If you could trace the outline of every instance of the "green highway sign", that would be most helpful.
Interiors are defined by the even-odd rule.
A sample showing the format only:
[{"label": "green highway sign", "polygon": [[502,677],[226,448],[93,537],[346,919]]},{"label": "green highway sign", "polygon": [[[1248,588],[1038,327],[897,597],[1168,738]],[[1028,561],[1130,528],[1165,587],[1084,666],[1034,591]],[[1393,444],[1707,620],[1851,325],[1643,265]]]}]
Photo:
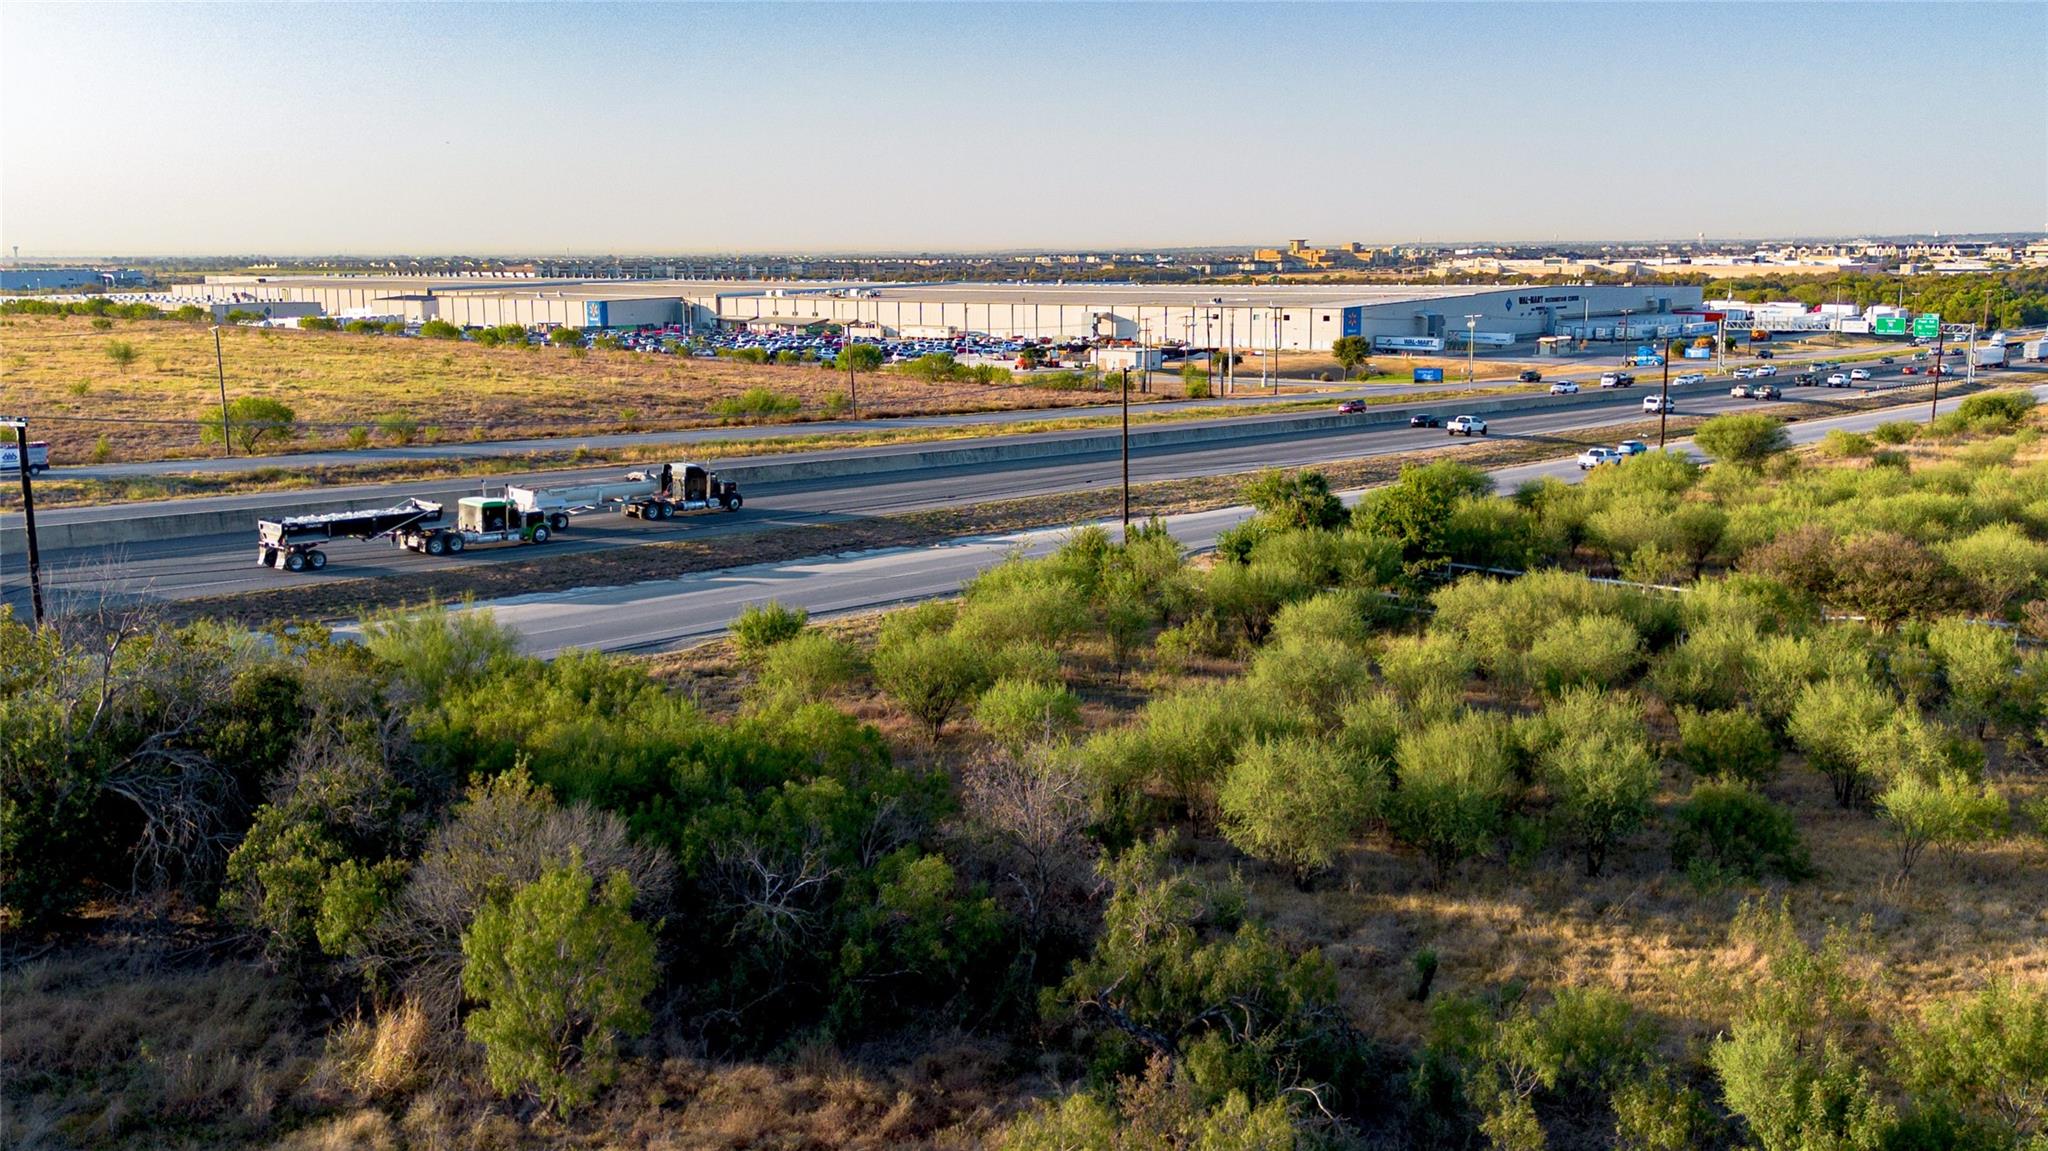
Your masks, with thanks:
[{"label": "green highway sign", "polygon": [[1906,336],[1908,329],[1908,322],[1905,316],[1881,316],[1876,318],[1873,323],[1873,333],[1882,336]]},{"label": "green highway sign", "polygon": [[1925,313],[1914,317],[1912,328],[1912,335],[1916,338],[1930,339],[1937,338],[1940,334],[1941,319],[1939,313]]}]

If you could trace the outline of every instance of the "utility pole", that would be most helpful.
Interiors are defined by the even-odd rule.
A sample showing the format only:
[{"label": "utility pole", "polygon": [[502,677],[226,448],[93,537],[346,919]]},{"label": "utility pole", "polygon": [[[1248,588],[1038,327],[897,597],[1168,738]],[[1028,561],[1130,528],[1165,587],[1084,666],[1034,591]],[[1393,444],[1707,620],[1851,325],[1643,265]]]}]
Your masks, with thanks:
[{"label": "utility pole", "polygon": [[1933,392],[1930,401],[1930,423],[1936,418],[1938,411],[1939,388],[1942,374],[1942,363],[1944,350],[1945,330],[1937,328],[1937,339],[1932,376]]},{"label": "utility pole", "polygon": [[224,364],[219,325],[214,325],[211,330],[215,338],[216,350],[217,375],[221,407],[221,424],[223,448],[225,457],[232,457],[232,446],[227,396],[225,389]]},{"label": "utility pole", "polygon": [[1122,518],[1124,541],[1129,543],[1130,504],[1129,443],[1129,369],[1127,365],[1122,372],[1121,407],[1122,430],[1121,437],[1122,496]]},{"label": "utility pole", "polygon": [[1481,316],[1477,314],[1467,314],[1465,318],[1468,331],[1468,370],[1467,383],[1471,385],[1476,379],[1476,325]]},{"label": "utility pole", "polygon": [[1664,350],[1661,395],[1659,410],[1659,442],[1658,446],[1660,451],[1665,448],[1668,416],[1670,410],[1669,399],[1671,349],[1667,346]]},{"label": "utility pole", "polygon": [[1624,307],[1620,309],[1621,322],[1617,332],[1617,341],[1622,347],[1622,354],[1623,366],[1627,366],[1630,357],[1627,344],[1628,334],[1627,322],[1634,309]]},{"label": "utility pole", "polygon": [[40,560],[34,512],[27,419],[19,417],[0,417],[0,427],[12,427],[15,431],[23,503],[24,527],[33,618],[37,629],[45,624],[45,610],[40,581]]}]

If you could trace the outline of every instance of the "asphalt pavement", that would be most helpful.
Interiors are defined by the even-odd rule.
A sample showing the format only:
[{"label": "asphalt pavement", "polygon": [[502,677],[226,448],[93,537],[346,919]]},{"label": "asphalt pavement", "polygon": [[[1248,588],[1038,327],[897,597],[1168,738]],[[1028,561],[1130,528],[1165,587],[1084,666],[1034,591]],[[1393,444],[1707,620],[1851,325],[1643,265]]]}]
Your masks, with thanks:
[{"label": "asphalt pavement", "polygon": [[[743,606],[773,599],[822,619],[951,594],[977,573],[1011,555],[1040,556],[1056,549],[1072,527],[1057,527],[950,541],[934,546],[745,566],[626,586],[514,597],[476,603],[519,633],[524,650],[547,658],[570,648],[641,652],[670,649],[718,636]],[[1793,423],[1788,429],[1793,443],[1815,443],[1831,430],[1866,431],[1886,421],[1927,418],[1926,407],[1917,405]],[[1252,514],[1245,506],[1166,517],[1168,529],[1190,551],[1208,550],[1219,534]],[[1493,473],[1498,490],[1509,491],[1521,483],[1549,476],[1574,483],[1584,474],[1568,459],[1497,469]],[[1672,449],[1698,456],[1689,439],[1673,442]],[[2035,387],[2036,397],[2048,401],[2048,384]],[[1347,491],[1346,502],[1355,502],[1361,491]],[[1116,530],[1116,521],[1100,521],[1103,527]],[[1952,409],[1957,400],[1940,404],[1943,411]]]}]

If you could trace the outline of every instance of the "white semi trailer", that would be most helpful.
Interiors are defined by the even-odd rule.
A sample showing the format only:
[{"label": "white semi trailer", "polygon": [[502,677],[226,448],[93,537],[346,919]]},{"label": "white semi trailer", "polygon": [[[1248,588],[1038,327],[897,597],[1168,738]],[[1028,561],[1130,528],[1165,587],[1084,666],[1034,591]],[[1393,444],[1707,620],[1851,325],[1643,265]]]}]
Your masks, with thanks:
[{"label": "white semi trailer", "polygon": [[506,497],[523,512],[541,514],[556,532],[568,527],[570,515],[588,511],[618,510],[629,516],[646,519],[667,519],[679,512],[719,509],[736,512],[743,503],[736,481],[722,480],[700,464],[675,463],[657,469],[630,472],[620,479],[551,486],[507,486]]}]

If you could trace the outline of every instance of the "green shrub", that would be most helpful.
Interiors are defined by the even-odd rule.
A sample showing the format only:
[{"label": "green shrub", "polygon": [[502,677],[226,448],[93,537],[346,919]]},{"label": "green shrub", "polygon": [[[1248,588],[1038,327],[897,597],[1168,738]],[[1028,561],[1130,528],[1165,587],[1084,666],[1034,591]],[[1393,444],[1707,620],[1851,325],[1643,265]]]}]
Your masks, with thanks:
[{"label": "green shrub", "polygon": [[1868,1075],[1832,1037],[1817,1044],[1802,1043],[1791,1027],[1776,1019],[1744,1019],[1710,1049],[1708,1060],[1720,1082],[1726,1107],[1744,1122],[1761,1151],[1808,1151],[1819,1148],[1839,1148],[1845,1151],[1878,1151],[1897,1118]]},{"label": "green shrub", "polygon": [[616,1074],[618,1037],[645,1034],[651,1019],[643,1004],[657,980],[654,940],[646,927],[632,919],[633,887],[623,872],[614,872],[599,893],[578,856],[515,892],[506,904],[486,904],[463,939],[465,993],[484,1006],[468,1015],[465,1030],[485,1048],[488,1076],[499,1093],[532,1090],[542,1103],[564,1116],[587,1101]]},{"label": "green shrub", "polygon": [[1866,744],[1899,706],[1892,694],[1860,677],[1830,677],[1802,688],[1788,718],[1787,730],[1794,743],[1807,755],[1809,764],[1829,777],[1837,803],[1845,807],[1856,805],[1868,796],[1873,781],[1865,768]]},{"label": "green shrub", "polygon": [[1912,442],[1920,433],[1920,425],[1913,421],[1905,420],[1883,422],[1872,430],[1870,437],[1880,443],[1897,446]]},{"label": "green shrub", "polygon": [[1779,754],[1771,733],[1754,715],[1744,711],[1702,711],[1681,707],[1677,713],[1680,742],[1678,757],[1695,775],[1708,779],[1759,786],[1769,782],[1777,773]]},{"label": "green shrub", "polygon": [[1322,473],[1312,470],[1292,471],[1272,469],[1260,473],[1245,484],[1241,492],[1242,498],[1277,528],[1334,530],[1347,523],[1349,512],[1331,490],[1327,479]]},{"label": "green shrub", "polygon": [[1796,820],[1791,813],[1757,792],[1738,784],[1704,783],[1696,786],[1687,801],[1674,812],[1676,827],[1672,850],[1673,866],[1695,877],[1711,880],[1734,876],[1751,882],[1771,873],[1796,882],[1812,873]]},{"label": "green shrub", "polygon": [[970,704],[993,679],[988,656],[971,644],[950,635],[928,634],[879,647],[873,658],[875,682],[934,738],[957,711]]},{"label": "green shrub", "polygon": [[1335,590],[1283,606],[1273,620],[1270,641],[1277,645],[1299,640],[1317,639],[1362,648],[1370,638],[1370,605],[1362,594],[1350,590]]},{"label": "green shrub", "polygon": [[421,431],[421,424],[416,418],[401,414],[386,414],[377,419],[377,428],[391,443],[399,445],[410,445],[418,439]]},{"label": "green shrub", "polygon": [[1977,608],[1991,615],[2003,615],[2012,605],[2034,597],[2048,579],[2048,545],[2034,540],[2012,523],[1992,523],[1962,538],[1939,545],[1937,550],[1973,593],[1972,598]]},{"label": "green shrub", "polygon": [[1746,664],[1760,637],[1755,624],[1747,620],[1696,627],[1681,643],[1653,658],[1648,677],[1651,687],[1672,704],[1711,708],[1726,708],[1737,702],[1746,684]]},{"label": "green shrub", "polygon": [[1694,431],[1694,440],[1700,450],[1716,461],[1757,468],[1772,456],[1786,450],[1791,444],[1782,422],[1772,416],[1756,413],[1715,416]]},{"label": "green shrub", "polygon": [[1548,693],[1555,694],[1573,686],[1616,687],[1624,682],[1641,662],[1642,637],[1629,621],[1606,615],[1590,615],[1577,617],[1550,629],[1532,644],[1527,655],[1530,678]]},{"label": "green shrub", "polygon": [[799,635],[808,623],[808,610],[801,608],[789,608],[772,599],[765,602],[746,604],[729,625],[735,648],[744,659],[758,663],[768,650]]},{"label": "green shrub", "polygon": [[1016,754],[1032,742],[1049,742],[1074,732],[1080,725],[1080,699],[1060,684],[1027,679],[1001,678],[992,683],[975,704],[974,717],[981,727]]},{"label": "green shrub", "polygon": [[860,653],[851,644],[820,632],[805,632],[771,646],[762,654],[758,682],[766,695],[814,703],[826,699],[859,677],[863,667]]},{"label": "green shrub", "polygon": [[282,401],[261,396],[243,396],[230,401],[226,408],[226,426],[223,427],[222,408],[214,406],[199,427],[202,442],[219,443],[226,434],[243,454],[255,454],[266,442],[280,444],[295,438],[299,431],[294,410]]},{"label": "green shrub", "polygon": [[2034,409],[2036,401],[2030,393],[2023,391],[1994,391],[1968,396],[1956,407],[1954,415],[1978,431],[2006,431],[2025,418]]},{"label": "green shrub", "polygon": [[1911,771],[1896,777],[1877,797],[1878,809],[1891,827],[1900,852],[1900,875],[1907,876],[1925,847],[1934,846],[1948,853],[1995,836],[2002,829],[2009,808],[2005,799],[1992,785],[1978,785],[1961,772],[1947,771],[1930,781]]},{"label": "green shrub", "polygon": [[419,329],[419,337],[428,339],[449,340],[461,340],[463,336],[462,328],[450,322],[435,319],[424,322]]},{"label": "green shrub", "polygon": [[[1587,724],[1568,721],[1558,723],[1559,738],[1538,757],[1539,776],[1559,804],[1564,822],[1583,851],[1588,876],[1597,875],[1613,845],[1646,822],[1659,776],[1658,766],[1648,747],[1639,710],[1633,710],[1632,723]],[[1583,705],[1567,709],[1577,712]]]},{"label": "green shrub", "polygon": [[2015,1141],[1988,1143],[1992,1146],[2014,1146],[2021,1132],[2048,1130],[2048,1094],[2041,1089],[2048,1081],[2048,991],[1997,978],[1980,992],[1953,996],[1930,1005],[1915,1019],[1896,1028],[1895,1064],[1901,1081],[1922,1108],[1942,1108]]},{"label": "green shrub", "polygon": [[1249,673],[1242,682],[1244,691],[1270,702],[1276,710],[1299,715],[1309,725],[1333,720],[1344,700],[1369,679],[1367,658],[1356,648],[1333,640],[1316,638],[1301,638],[1268,644],[1254,656]]},{"label": "green shrub", "polygon": [[[798,397],[776,392],[767,388],[756,387],[747,390],[739,395],[718,398],[706,406],[712,416],[724,420],[767,419],[791,416],[801,409],[802,403]],[[761,349],[747,349],[757,352]]]},{"label": "green shrub", "polygon": [[1389,826],[1398,838],[1423,850],[1440,877],[1459,861],[1487,850],[1498,833],[1513,789],[1512,758],[1507,725],[1497,718],[1475,714],[1429,726],[1403,736],[1396,747],[1398,785],[1387,802]]},{"label": "green shrub", "polygon": [[1387,642],[1379,653],[1378,662],[1381,676],[1403,701],[1412,705],[1428,699],[1459,699],[1476,666],[1475,660],[1455,638],[1441,635],[1398,637]]},{"label": "green shrub", "polygon": [[1298,738],[1253,741],[1242,748],[1217,790],[1223,834],[1248,855],[1290,868],[1300,880],[1329,866],[1338,851],[1355,838],[1378,809],[1385,787],[1385,776],[1372,765],[1347,756],[1339,746]]},{"label": "green shrub", "polygon": [[1873,442],[1870,436],[1841,429],[1832,429],[1823,437],[1818,449],[1822,455],[1839,459],[1858,457],[1866,455],[1871,451]]}]

